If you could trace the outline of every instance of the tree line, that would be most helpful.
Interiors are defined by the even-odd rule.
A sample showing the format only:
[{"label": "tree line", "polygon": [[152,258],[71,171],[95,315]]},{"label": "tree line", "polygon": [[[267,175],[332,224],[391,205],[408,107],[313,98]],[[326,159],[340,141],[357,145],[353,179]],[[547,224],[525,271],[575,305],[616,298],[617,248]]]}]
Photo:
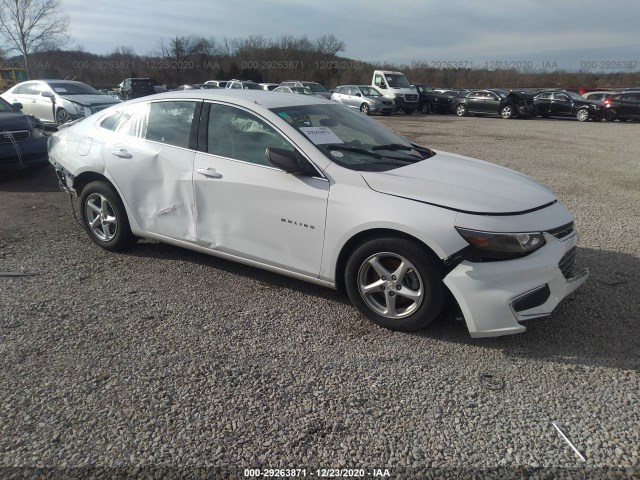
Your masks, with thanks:
[{"label": "tree line", "polygon": [[[71,39],[68,34],[69,18],[62,8],[61,0],[0,0],[0,39],[4,39],[4,44],[0,44],[0,64],[26,69],[31,78],[75,79],[95,86],[112,87],[129,77],[151,77],[158,83],[173,87],[183,84],[202,83],[208,80],[240,79],[276,83],[292,79],[317,81],[331,88],[341,84],[370,84],[373,69],[401,70],[412,82],[451,88],[523,88],[577,86],[607,88],[640,86],[640,72],[619,73],[571,72],[555,69],[541,72],[515,69],[468,68],[444,61],[438,68],[417,61],[411,65],[375,64],[338,56],[346,49],[344,42],[329,34],[316,38],[285,36],[273,39],[257,35],[233,39],[196,36],[178,36],[160,39],[156,50],[146,55],[137,54],[132,47],[122,46],[107,54],[95,54],[78,47],[74,50],[64,49]],[[17,55],[7,58],[12,51]]]}]

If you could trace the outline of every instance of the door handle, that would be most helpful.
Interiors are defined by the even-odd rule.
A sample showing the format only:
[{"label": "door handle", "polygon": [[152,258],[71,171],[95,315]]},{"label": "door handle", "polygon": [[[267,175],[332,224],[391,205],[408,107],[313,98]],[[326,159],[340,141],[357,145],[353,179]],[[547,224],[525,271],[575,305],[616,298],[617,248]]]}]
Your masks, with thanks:
[{"label": "door handle", "polygon": [[223,176],[222,174],[218,172],[213,168],[199,168],[195,171],[198,173],[207,177],[214,178],[222,178]]},{"label": "door handle", "polygon": [[34,99],[32,99],[31,103],[36,103],[36,100]]},{"label": "door handle", "polygon": [[119,150],[115,150],[111,153],[114,155],[121,158],[132,158],[132,154],[130,153],[125,149],[121,149]]}]

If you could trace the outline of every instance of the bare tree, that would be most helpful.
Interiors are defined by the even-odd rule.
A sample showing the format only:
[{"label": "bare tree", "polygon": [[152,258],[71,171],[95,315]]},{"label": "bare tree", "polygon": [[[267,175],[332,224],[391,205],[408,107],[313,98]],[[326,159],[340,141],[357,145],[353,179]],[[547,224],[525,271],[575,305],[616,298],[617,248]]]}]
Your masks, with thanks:
[{"label": "bare tree", "polygon": [[0,34],[6,41],[10,50],[18,51],[23,57],[27,74],[29,70],[28,56],[31,52],[39,50],[50,50],[62,47],[71,39],[68,33],[69,20],[68,15],[62,9],[61,0],[0,0]]}]

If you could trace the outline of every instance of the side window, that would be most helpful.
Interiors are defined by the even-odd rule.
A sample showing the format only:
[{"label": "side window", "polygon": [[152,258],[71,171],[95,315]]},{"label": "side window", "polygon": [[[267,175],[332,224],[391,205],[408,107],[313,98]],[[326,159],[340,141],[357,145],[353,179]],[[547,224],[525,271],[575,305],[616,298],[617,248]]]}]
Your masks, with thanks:
[{"label": "side window", "polygon": [[267,148],[279,148],[294,151],[294,147],[279,133],[265,122],[254,115],[238,108],[217,104],[212,104],[210,109],[208,125],[208,153],[220,156],[244,161],[260,165],[269,165],[266,159],[265,154]]},{"label": "side window", "polygon": [[547,100],[551,99],[552,94],[551,92],[548,92],[540,94],[538,98]]},{"label": "side window", "polygon": [[119,109],[102,120],[100,124],[101,127],[119,134],[141,138],[145,137],[147,130],[148,113],[149,109],[149,103],[139,103]]},{"label": "side window", "polygon": [[168,101],[166,102],[154,102],[149,104],[148,124],[146,128],[146,139],[171,145],[188,149],[196,102],[192,101]]},{"label": "side window", "polygon": [[382,77],[381,75],[377,74],[376,73],[374,83],[376,86],[380,86],[383,84]]},{"label": "side window", "polygon": [[569,101],[569,97],[568,99],[567,95],[560,93],[555,93],[554,96],[554,100],[557,100],[563,102],[567,102]]}]

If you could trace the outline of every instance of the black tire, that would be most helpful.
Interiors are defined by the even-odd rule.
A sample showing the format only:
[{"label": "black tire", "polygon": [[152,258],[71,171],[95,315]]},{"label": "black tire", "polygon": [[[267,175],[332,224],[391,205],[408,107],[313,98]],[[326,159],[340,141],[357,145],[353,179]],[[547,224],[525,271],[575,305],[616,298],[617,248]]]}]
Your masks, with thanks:
[{"label": "black tire", "polygon": [[432,108],[429,102],[425,102],[420,106],[420,110],[422,114],[429,114],[432,112]]},{"label": "black tire", "polygon": [[404,113],[407,115],[411,115],[414,111],[414,109],[406,108],[407,109],[403,109]]},{"label": "black tire", "polygon": [[65,109],[61,108],[56,112],[56,124],[58,125],[62,125],[69,122],[73,120],[71,116]]},{"label": "black tire", "polygon": [[614,109],[607,109],[604,114],[604,117],[606,121],[614,121],[618,118],[617,111]]},{"label": "black tire", "polygon": [[581,122],[586,122],[589,118],[589,113],[588,109],[584,108],[580,108],[576,113],[576,119]]},{"label": "black tire", "polygon": [[131,231],[125,208],[118,194],[112,186],[106,182],[96,181],[85,186],[80,197],[80,215],[82,223],[90,238],[99,246],[110,251],[120,251],[131,247],[136,240]]},{"label": "black tire", "polygon": [[515,107],[511,105],[505,105],[500,109],[500,114],[501,118],[506,119],[510,119],[514,118],[514,109]]},{"label": "black tire", "polygon": [[462,117],[467,115],[468,113],[468,108],[463,104],[458,104],[455,108],[455,112],[457,116]]},{"label": "black tire", "polygon": [[[425,248],[409,240],[394,237],[372,239],[364,242],[357,247],[348,259],[345,271],[345,286],[351,302],[368,318],[382,327],[400,331],[416,331],[424,328],[434,320],[442,310],[444,294],[444,288],[442,282],[442,268],[436,257],[425,252]],[[399,278],[387,278],[390,274],[398,272],[401,261],[408,267]],[[383,275],[371,265],[375,257],[387,273]],[[375,290],[362,294],[361,286],[376,284]],[[397,308],[395,316],[389,309],[391,304]]]},{"label": "black tire", "polygon": [[360,112],[361,112],[367,115],[370,115],[370,110],[369,105],[365,102],[361,104],[360,108]]}]

